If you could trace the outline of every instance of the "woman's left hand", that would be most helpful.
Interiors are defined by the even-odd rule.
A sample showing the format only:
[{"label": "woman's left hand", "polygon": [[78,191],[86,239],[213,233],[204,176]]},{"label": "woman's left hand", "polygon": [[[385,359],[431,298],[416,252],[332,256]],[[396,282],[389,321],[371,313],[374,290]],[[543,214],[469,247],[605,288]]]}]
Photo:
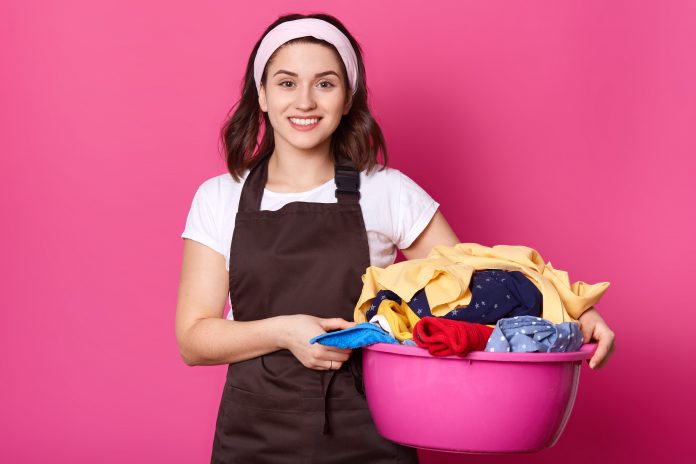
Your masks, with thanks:
[{"label": "woman's left hand", "polygon": [[594,369],[603,367],[615,350],[615,335],[594,307],[591,307],[582,314],[578,320],[582,331],[585,343],[592,341],[597,341],[598,345],[596,350],[589,362],[589,366]]}]

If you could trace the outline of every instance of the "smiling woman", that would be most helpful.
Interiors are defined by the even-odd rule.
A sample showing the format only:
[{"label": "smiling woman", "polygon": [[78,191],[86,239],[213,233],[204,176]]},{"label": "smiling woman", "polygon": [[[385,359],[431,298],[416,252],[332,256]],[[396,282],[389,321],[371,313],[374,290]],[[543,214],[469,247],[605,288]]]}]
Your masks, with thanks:
[{"label": "smiling woman", "polygon": [[[385,266],[394,262],[397,247],[414,258],[434,243],[455,245],[458,239],[438,210],[439,204],[406,175],[387,166],[387,151],[382,132],[368,109],[364,66],[359,45],[342,24],[331,15],[284,15],[267,28],[249,58],[242,94],[221,133],[229,172],[204,181],[196,192],[182,237],[185,241],[176,326],[181,355],[188,365],[229,364],[218,413],[211,462],[322,462],[418,463],[416,450],[385,439],[376,430],[363,390],[361,352],[309,343],[316,335],[353,326],[353,307],[360,294],[362,273],[371,265]],[[231,309],[226,319],[222,316],[227,295]],[[380,152],[384,165],[376,162]]]}]

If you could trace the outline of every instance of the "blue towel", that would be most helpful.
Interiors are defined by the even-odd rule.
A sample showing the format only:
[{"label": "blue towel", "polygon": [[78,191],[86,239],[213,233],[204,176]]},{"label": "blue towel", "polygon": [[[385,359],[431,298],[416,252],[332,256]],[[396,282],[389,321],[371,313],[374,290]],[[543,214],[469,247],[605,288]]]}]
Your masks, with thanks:
[{"label": "blue towel", "polygon": [[516,316],[516,317],[500,319],[490,336],[485,349],[488,352],[570,352],[579,350],[583,342],[583,337],[577,322],[563,322],[555,325],[549,321],[538,317],[528,316]]},{"label": "blue towel", "polygon": [[342,348],[357,348],[377,343],[382,343],[399,344],[399,341],[383,329],[374,323],[364,322],[350,328],[328,332],[315,337],[310,340],[310,344],[318,342],[324,345]]}]

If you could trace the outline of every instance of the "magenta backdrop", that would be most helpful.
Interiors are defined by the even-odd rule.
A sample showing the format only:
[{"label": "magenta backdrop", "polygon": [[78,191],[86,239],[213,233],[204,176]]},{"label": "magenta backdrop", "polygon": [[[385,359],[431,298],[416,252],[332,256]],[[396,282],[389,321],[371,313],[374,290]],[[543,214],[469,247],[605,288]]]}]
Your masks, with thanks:
[{"label": "magenta backdrop", "polygon": [[2,195],[2,274],[0,462],[207,463],[226,366],[189,368],[180,359],[173,331],[182,246],[181,233],[195,189],[204,179],[226,172],[217,147],[218,128],[239,93],[242,73],[252,47],[266,25],[283,13],[325,11],[342,19],[364,47],[372,109],[386,136],[392,163],[430,192],[462,240],[487,244],[523,244],[535,248],[575,280],[612,282],[599,308],[617,335],[617,351],[608,368],[594,372],[583,365],[579,394],[570,420],[557,446],[534,455],[500,456],[421,454],[423,463],[568,463],[678,460],[692,440],[695,392],[693,338],[679,329],[695,323],[689,273],[695,257],[696,2],[648,1],[305,2],[269,1],[249,9],[233,2],[111,1],[16,1],[0,5]]}]

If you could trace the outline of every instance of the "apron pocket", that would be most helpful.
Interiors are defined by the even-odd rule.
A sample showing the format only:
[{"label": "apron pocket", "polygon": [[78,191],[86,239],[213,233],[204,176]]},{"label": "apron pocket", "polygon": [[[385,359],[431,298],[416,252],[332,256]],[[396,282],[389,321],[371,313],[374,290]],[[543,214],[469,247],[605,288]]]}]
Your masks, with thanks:
[{"label": "apron pocket", "polygon": [[297,399],[293,400],[289,395],[281,398],[252,392],[229,384],[225,384],[224,391],[223,401],[230,403],[240,404],[248,408],[252,409],[274,411],[293,412],[298,413],[303,411],[301,407],[301,401],[298,394]]},{"label": "apron pocket", "polygon": [[299,463],[307,462],[305,455],[311,444],[307,432],[307,415],[297,410],[277,409],[265,409],[259,406],[269,407],[277,403],[276,399],[266,397],[232,387],[226,385],[223,408],[224,415],[215,434],[220,436],[215,454],[221,459],[212,462],[239,463]]}]

